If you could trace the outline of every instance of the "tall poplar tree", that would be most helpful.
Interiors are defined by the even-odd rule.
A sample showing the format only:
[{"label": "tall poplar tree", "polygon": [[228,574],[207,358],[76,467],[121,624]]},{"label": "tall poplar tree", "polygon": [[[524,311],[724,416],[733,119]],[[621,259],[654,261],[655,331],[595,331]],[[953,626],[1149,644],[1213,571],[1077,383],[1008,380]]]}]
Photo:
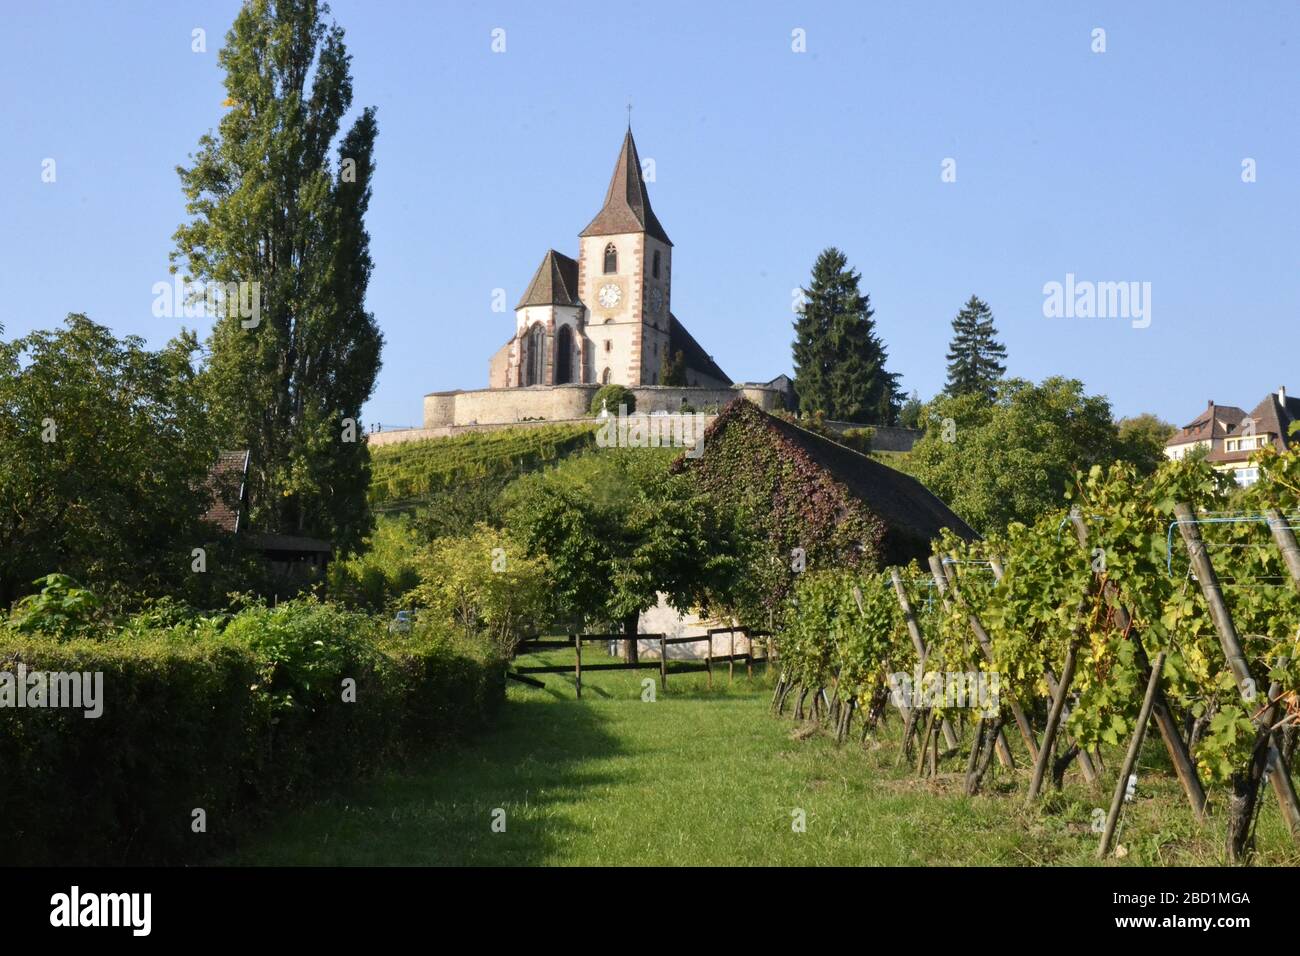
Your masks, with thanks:
[{"label": "tall poplar tree", "polygon": [[997,340],[992,313],[988,305],[973,294],[952,322],[953,336],[947,356],[948,364],[947,368],[948,378],[945,393],[953,397],[969,394],[977,394],[993,399],[996,384],[1005,372],[1006,348]]},{"label": "tall poplar tree", "polygon": [[896,419],[901,399],[896,375],[886,370],[887,351],[876,333],[869,297],[859,290],[860,273],[848,267],[845,255],[833,246],[819,254],[794,327],[796,335],[793,346],[794,384],[801,412],[811,414],[821,410],[831,420],[891,425]]},{"label": "tall poplar tree", "polygon": [[[370,462],[359,415],[379,373],[382,336],[364,301],[372,266],[364,220],[370,198],[376,123],[373,108],[364,109],[340,138],[340,126],[352,103],[350,63],[341,27],[325,24],[329,8],[312,0],[250,0],[240,11],[219,54],[229,98],[217,132],[203,135],[189,168],[178,167],[191,220],[176,230],[172,271],[183,265],[189,278],[207,283],[256,283],[260,313],[255,320],[229,308],[214,321],[204,381],[226,446],[251,449],[247,487],[253,529],[329,537],[344,550],[356,545],[372,524],[366,501]],[[337,163],[330,161],[337,140]]]}]

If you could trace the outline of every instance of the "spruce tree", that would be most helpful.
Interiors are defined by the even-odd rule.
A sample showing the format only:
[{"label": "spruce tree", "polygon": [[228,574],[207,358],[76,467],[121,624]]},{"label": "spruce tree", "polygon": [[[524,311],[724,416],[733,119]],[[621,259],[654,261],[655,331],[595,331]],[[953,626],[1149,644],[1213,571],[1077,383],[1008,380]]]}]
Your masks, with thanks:
[{"label": "spruce tree", "polygon": [[[242,7],[219,55],[229,98],[217,132],[202,136],[190,168],[178,168],[191,220],[177,229],[172,271],[183,265],[190,278],[207,283],[257,283],[260,313],[255,322],[228,308],[213,322],[205,380],[225,445],[251,451],[247,488],[252,529],[326,536],[345,550],[358,543],[371,524],[366,498],[370,464],[359,413],[374,387],[383,339],[364,301],[372,266],[364,220],[371,193],[372,157],[377,128],[373,109],[363,110],[340,139],[341,122],[353,102],[349,58],[339,26],[324,24],[329,8],[312,0],[253,0]],[[337,163],[330,161],[337,140]]]},{"label": "spruce tree", "polygon": [[947,356],[947,368],[948,380],[944,392],[951,396],[978,394],[992,398],[995,386],[1005,372],[1006,349],[997,339],[991,310],[985,302],[973,295],[952,321],[953,336]]},{"label": "spruce tree", "polygon": [[901,397],[896,375],[886,370],[887,351],[876,333],[869,297],[859,290],[860,273],[848,267],[845,255],[833,246],[823,251],[814,264],[811,280],[794,325],[796,336],[793,346],[794,384],[801,412],[809,415],[821,410],[830,420],[891,425],[896,419]]}]

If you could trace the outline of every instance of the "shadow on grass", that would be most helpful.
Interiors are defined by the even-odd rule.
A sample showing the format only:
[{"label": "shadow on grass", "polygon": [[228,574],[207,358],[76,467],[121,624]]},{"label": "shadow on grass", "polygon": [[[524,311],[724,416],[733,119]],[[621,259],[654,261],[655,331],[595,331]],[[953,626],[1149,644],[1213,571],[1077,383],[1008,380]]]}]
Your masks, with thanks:
[{"label": "shadow on grass", "polygon": [[557,847],[587,834],[563,812],[568,805],[582,802],[588,789],[609,786],[617,781],[601,768],[603,760],[623,753],[617,739],[603,728],[604,719],[579,702],[532,696],[508,698],[495,725],[474,740],[416,762],[399,771],[360,783],[347,791],[283,815],[252,836],[220,863],[235,865],[534,865],[553,859]]}]

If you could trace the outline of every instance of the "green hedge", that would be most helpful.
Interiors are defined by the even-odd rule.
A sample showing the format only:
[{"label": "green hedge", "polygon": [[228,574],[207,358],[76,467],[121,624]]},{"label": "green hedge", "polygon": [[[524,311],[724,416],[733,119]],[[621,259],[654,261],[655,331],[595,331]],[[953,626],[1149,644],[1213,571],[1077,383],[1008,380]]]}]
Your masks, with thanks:
[{"label": "green hedge", "polygon": [[[88,720],[81,710],[0,708],[0,818],[6,822],[0,862],[11,864],[195,863],[227,847],[272,809],[366,774],[384,763],[455,738],[484,723],[504,696],[504,669],[485,646],[426,631],[391,639],[376,620],[312,601],[242,611],[224,627],[207,621],[164,629],[127,630],[106,640],[62,642],[0,628],[0,671],[15,672],[20,661],[30,671],[103,673],[103,714]],[[206,811],[206,833],[192,832],[193,810]],[[343,701],[343,679],[356,680],[356,703]]]}]

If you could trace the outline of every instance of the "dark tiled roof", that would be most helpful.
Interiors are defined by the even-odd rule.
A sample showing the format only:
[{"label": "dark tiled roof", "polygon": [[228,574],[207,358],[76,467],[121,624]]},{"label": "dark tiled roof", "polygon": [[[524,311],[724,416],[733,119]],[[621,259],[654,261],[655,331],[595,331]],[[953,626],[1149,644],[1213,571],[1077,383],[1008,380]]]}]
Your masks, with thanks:
[{"label": "dark tiled roof", "polygon": [[671,246],[671,242],[652,210],[643,178],[639,158],[630,128],[625,137],[607,193],[604,205],[592,222],[580,233],[581,237],[643,232]]},{"label": "dark tiled roof", "polygon": [[1210,441],[1222,438],[1230,434],[1235,434],[1242,421],[1247,417],[1243,409],[1233,406],[1217,405],[1210,401],[1205,411],[1191,423],[1173,434],[1166,442],[1166,447],[1201,441]]},{"label": "dark tiled roof", "polygon": [[542,305],[581,305],[578,293],[578,266],[576,261],[552,249],[548,250],[523,296],[515,308]]},{"label": "dark tiled roof", "polygon": [[833,441],[778,418],[760,412],[774,429],[803,450],[883,520],[889,528],[888,553],[897,558],[914,552],[922,558],[930,553],[930,542],[946,527],[970,541],[979,536],[940,499],[917,480]]},{"label": "dark tiled roof", "polygon": [[248,450],[221,451],[209,474],[205,489],[212,494],[212,503],[203,518],[207,523],[226,533],[236,533],[239,529],[245,479],[249,458]]},{"label": "dark tiled roof", "polygon": [[731,385],[732,381],[704,350],[674,315],[669,313],[670,355],[675,355],[679,351],[683,352],[685,363],[688,370],[693,370]]},{"label": "dark tiled roof", "polygon": [[[1253,434],[1261,436],[1274,436],[1271,444],[1280,451],[1286,451],[1294,443],[1288,434],[1291,423],[1300,418],[1300,399],[1288,396],[1283,403],[1276,393],[1270,393],[1247,416],[1243,414],[1238,426],[1230,433],[1234,437],[1247,431],[1240,426],[1248,418],[1254,421]],[[1247,449],[1228,451],[1221,443],[1205,457],[1212,462],[1246,462],[1257,449]]]},{"label": "dark tiled roof", "polygon": [[1272,434],[1280,437],[1282,450],[1289,446],[1288,435],[1290,424],[1300,418],[1300,399],[1288,395],[1284,403],[1276,393],[1271,393],[1256,406],[1249,415],[1255,421],[1255,434]]}]

